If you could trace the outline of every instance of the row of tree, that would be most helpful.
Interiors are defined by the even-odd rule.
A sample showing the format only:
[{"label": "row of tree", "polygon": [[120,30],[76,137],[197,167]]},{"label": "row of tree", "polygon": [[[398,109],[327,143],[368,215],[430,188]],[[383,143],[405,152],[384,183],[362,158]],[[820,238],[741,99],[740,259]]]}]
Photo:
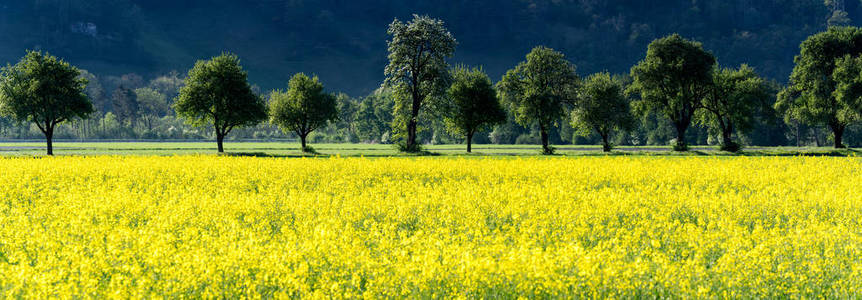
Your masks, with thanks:
[{"label": "row of tree", "polygon": [[862,114],[862,30],[854,27],[832,27],[803,41],[789,85],[774,97],[779,87],[759,77],[751,67],[719,68],[714,57],[697,42],[687,40],[676,34],[651,42],[645,58],[631,69],[630,75],[593,74],[584,79],[577,75],[575,66],[561,53],[547,47],[536,47],[495,85],[481,68],[450,67],[447,61],[454,53],[457,43],[442,21],[425,16],[416,16],[407,24],[396,19],[389,27],[389,64],[385,69],[386,79],[381,90],[357,102],[342,94],[327,93],[318,78],[299,73],[292,77],[286,90],[273,91],[264,96],[249,83],[236,55],[226,54],[196,63],[184,80],[175,74],[157,79],[145,87],[127,88],[121,83],[113,93],[110,103],[92,103],[93,86],[87,83],[96,77],[50,55],[30,51],[17,65],[5,67],[0,75],[0,111],[15,120],[34,124],[46,136],[48,153],[52,154],[52,139],[58,125],[75,120],[83,133],[88,123],[81,121],[110,105],[112,112],[102,114],[102,129],[109,117],[153,129],[153,124],[179,118],[193,126],[213,129],[220,153],[226,136],[236,129],[262,124],[296,135],[301,141],[303,151],[313,151],[306,140],[313,131],[352,131],[353,138],[371,141],[396,143],[405,152],[421,151],[422,126],[442,123],[447,133],[465,138],[468,153],[476,133],[505,130],[513,122],[525,128],[535,128],[544,153],[553,153],[551,133],[568,127],[581,136],[598,136],[605,151],[611,151],[614,137],[643,129],[649,120],[668,122],[675,133],[674,150],[687,150],[687,133],[692,125],[708,129],[710,135],[718,135],[722,150],[739,151],[738,135],[752,132],[766,117],[779,112],[790,124],[830,127],[835,147],[843,147],[842,135]]}]

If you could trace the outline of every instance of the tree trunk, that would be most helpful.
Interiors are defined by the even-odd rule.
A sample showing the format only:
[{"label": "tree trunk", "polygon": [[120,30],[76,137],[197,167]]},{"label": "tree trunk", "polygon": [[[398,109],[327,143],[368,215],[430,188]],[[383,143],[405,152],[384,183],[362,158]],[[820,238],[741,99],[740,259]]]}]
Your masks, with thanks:
[{"label": "tree trunk", "polygon": [[224,153],[223,143],[224,137],[224,135],[220,133],[217,133],[217,141],[218,153]]},{"label": "tree trunk", "polygon": [[553,152],[549,146],[549,137],[547,131],[543,125],[540,129],[541,133],[541,140],[543,148],[543,154],[553,154]]},{"label": "tree trunk", "polygon": [[414,152],[417,150],[416,143],[417,133],[416,135],[417,127],[417,123],[415,118],[411,118],[411,119],[408,123],[408,135],[406,143],[406,149],[405,147],[406,152]]},{"label": "tree trunk", "polygon": [[732,131],[728,130],[730,129],[725,128],[722,133],[722,144],[725,145],[730,145],[734,143],[732,140]]},{"label": "tree trunk", "polygon": [[603,152],[610,152],[611,150],[611,146],[608,140],[608,134],[601,134],[602,140]]},{"label": "tree trunk", "polygon": [[688,124],[684,124],[680,123],[681,124],[676,124],[677,134],[677,139],[676,144],[674,147],[674,151],[686,151],[688,150],[688,146],[686,143],[685,138],[685,134],[687,130],[688,126]]},{"label": "tree trunk", "polygon": [[838,149],[842,149],[847,147],[843,144],[843,134],[845,129],[845,125],[834,125],[830,127],[832,127],[834,142],[834,148]]},{"label": "tree trunk", "polygon": [[[417,136],[418,119],[419,111],[422,99],[421,100],[418,91],[418,87],[414,87],[412,92],[412,96],[411,117],[408,123],[408,135],[404,151],[409,152],[418,152],[417,141],[416,142]],[[413,83],[417,81],[416,74],[414,73]]]},{"label": "tree trunk", "polygon": [[47,155],[49,155],[53,156],[53,145],[52,141],[53,135],[53,128],[48,128],[45,133],[46,139],[46,143]]},{"label": "tree trunk", "polygon": [[307,149],[307,144],[306,142],[307,134],[300,134],[301,146],[301,151],[304,152],[308,152]]},{"label": "tree trunk", "polygon": [[474,133],[473,132],[469,132],[467,135],[466,139],[467,147],[467,153],[471,153],[472,151],[472,138]]}]

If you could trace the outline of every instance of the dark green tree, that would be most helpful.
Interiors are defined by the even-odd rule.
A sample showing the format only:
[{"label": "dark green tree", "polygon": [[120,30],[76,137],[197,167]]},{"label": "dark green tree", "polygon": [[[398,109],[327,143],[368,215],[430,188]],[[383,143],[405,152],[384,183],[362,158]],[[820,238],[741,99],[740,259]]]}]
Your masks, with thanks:
[{"label": "dark green tree", "polygon": [[385,69],[385,85],[393,89],[396,96],[396,105],[395,109],[397,117],[403,118],[399,124],[403,123],[406,128],[406,139],[402,149],[408,152],[415,152],[420,150],[417,141],[417,133],[420,115],[428,105],[427,101],[443,96],[449,85],[448,66],[446,59],[453,55],[456,45],[456,41],[452,34],[446,29],[442,21],[425,16],[414,15],[412,21],[404,23],[396,19],[390,24],[388,31],[392,39],[388,41],[389,63]]},{"label": "dark green tree", "polygon": [[180,90],[178,98],[173,106],[178,116],[185,118],[186,122],[194,126],[213,126],[216,136],[219,154],[224,152],[223,143],[225,136],[235,128],[245,126],[253,126],[267,119],[266,105],[263,99],[252,91],[251,87],[247,80],[247,72],[243,70],[236,55],[229,54],[223,54],[206,61],[198,61],[188,74],[184,85]]},{"label": "dark green tree", "polygon": [[573,105],[576,99],[580,80],[577,74],[575,65],[568,61],[563,54],[547,47],[539,46],[526,55],[526,61],[520,63],[513,69],[508,71],[497,85],[505,104],[514,115],[516,122],[523,126],[529,126],[538,125],[544,154],[553,154],[553,149],[549,144],[549,133],[553,127],[558,125],[559,120],[565,115],[567,109]]},{"label": "dark green tree", "polygon": [[393,122],[393,114],[395,103],[391,92],[385,89],[381,88],[371,94],[363,98],[360,102],[354,117],[357,134],[359,139],[364,142],[381,143],[385,143],[389,142],[389,135],[391,135],[391,125]]},{"label": "dark green tree", "polygon": [[480,69],[475,68],[471,69],[464,67],[456,67],[452,72],[453,82],[448,91],[447,102],[445,106],[444,120],[447,130],[454,134],[465,135],[468,153],[472,151],[472,142],[474,134],[479,131],[484,130],[506,121],[506,113],[501,105],[495,89],[489,77]]},{"label": "dark green tree", "polygon": [[626,131],[632,129],[635,125],[635,120],[631,113],[628,100],[626,96],[624,86],[621,80],[613,77],[608,73],[600,73],[592,75],[586,79],[572,113],[572,126],[577,129],[577,134],[588,135],[593,132],[597,133],[602,139],[603,152],[609,152],[612,148],[609,138],[614,131]]},{"label": "dark green tree", "polygon": [[838,60],[835,71],[833,73],[833,79],[836,83],[836,89],[833,96],[840,107],[837,113],[837,118],[848,123],[857,122],[862,118],[862,56],[852,57],[848,55]]},{"label": "dark green tree", "polygon": [[[835,148],[843,148],[843,135],[847,126],[858,119],[858,114],[847,114],[853,110],[846,101],[840,101],[836,96],[841,94],[836,92],[838,85],[835,78],[846,79],[843,75],[835,75],[837,63],[846,56],[857,57],[862,53],[862,29],[855,27],[831,27],[827,31],[813,35],[801,43],[801,53],[794,58],[796,65],[791,73],[789,85],[779,93],[778,100],[775,105],[776,110],[784,114],[786,121],[797,120],[808,125],[827,125],[831,130]],[[849,65],[845,65],[847,71],[853,68]],[[850,60],[844,64],[853,64]]]},{"label": "dark green tree", "polygon": [[296,133],[300,138],[302,152],[314,152],[307,145],[306,141],[308,134],[334,120],[338,120],[338,113],[336,97],[324,91],[324,87],[317,77],[311,78],[301,72],[290,78],[288,91],[273,91],[270,97],[269,110],[271,122],[286,132],[290,131]]},{"label": "dark green tree", "polygon": [[700,107],[700,102],[709,92],[712,85],[712,71],[716,61],[712,54],[704,50],[700,43],[687,40],[676,34],[656,40],[649,44],[645,59],[632,68],[631,75],[634,81],[631,87],[631,92],[640,94],[640,100],[634,102],[635,110],[643,115],[650,111],[658,112],[670,120],[676,130],[676,143],[673,150],[680,151],[686,151],[688,146],[685,140],[685,134],[692,122],[696,112]]},{"label": "dark green tree", "polygon": [[3,68],[0,74],[0,111],[20,122],[34,122],[45,136],[48,155],[53,155],[52,139],[57,125],[75,118],[88,118],[90,114],[94,112],[93,106],[85,92],[87,81],[78,69],[64,61],[50,55],[32,51],[28,52],[16,65]]},{"label": "dark green tree", "polygon": [[146,126],[149,131],[153,130],[155,124],[161,117],[166,116],[170,108],[166,96],[157,90],[149,87],[145,87],[136,89],[135,88],[134,92],[138,105],[138,117]]},{"label": "dark green tree", "polygon": [[138,102],[137,95],[134,90],[121,85],[113,92],[111,98],[112,110],[121,122],[130,126],[134,126],[140,113],[140,106]]},{"label": "dark green tree", "polygon": [[762,99],[770,97],[769,88],[763,79],[759,77],[751,67],[743,64],[738,69],[720,68],[715,68],[713,75],[713,85],[709,93],[702,100],[701,105],[703,109],[698,112],[696,118],[698,123],[708,126],[713,132],[721,134],[721,150],[736,152],[742,147],[732,139],[734,133],[746,133],[752,130],[756,121],[755,117]]}]

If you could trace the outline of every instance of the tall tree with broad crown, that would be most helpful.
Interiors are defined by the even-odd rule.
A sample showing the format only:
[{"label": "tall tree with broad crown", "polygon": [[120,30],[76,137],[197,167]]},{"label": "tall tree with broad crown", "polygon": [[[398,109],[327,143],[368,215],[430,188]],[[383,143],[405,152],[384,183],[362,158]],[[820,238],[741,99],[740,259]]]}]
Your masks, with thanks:
[{"label": "tall tree with broad crown", "polygon": [[543,154],[553,154],[554,150],[549,144],[549,133],[553,126],[557,126],[569,108],[573,106],[577,97],[577,92],[580,82],[575,65],[568,61],[563,54],[547,47],[539,46],[526,55],[526,60],[518,64],[515,68],[508,71],[497,85],[498,89],[501,93],[503,101],[515,118],[516,122],[524,126],[538,125],[541,136]]},{"label": "tall tree with broad crown", "polygon": [[244,126],[253,126],[267,119],[266,105],[263,99],[254,93],[247,79],[247,72],[242,69],[239,59],[234,55],[226,53],[207,61],[199,60],[189,72],[185,81],[186,85],[181,88],[177,99],[173,106],[178,116],[185,118],[186,122],[194,126],[213,126],[217,140],[218,152],[224,153],[223,141],[226,135],[236,128]]},{"label": "tall tree with broad crown", "polygon": [[612,150],[612,146],[608,140],[614,131],[629,130],[634,127],[635,121],[630,111],[629,101],[626,96],[624,86],[622,81],[605,72],[592,75],[586,79],[581,90],[580,96],[572,112],[572,124],[577,130],[578,134],[586,135],[592,132],[598,133],[602,140],[603,151],[608,152]]},{"label": "tall tree with broad crown", "polygon": [[396,125],[405,126],[407,131],[402,150],[409,152],[416,152],[420,150],[417,140],[417,133],[420,116],[430,100],[438,99],[443,96],[449,85],[448,66],[446,59],[453,55],[457,43],[454,37],[445,27],[442,21],[425,16],[414,15],[412,21],[404,23],[396,19],[390,24],[388,32],[392,39],[388,41],[389,63],[385,69],[386,78],[384,85],[393,89],[396,95],[396,105],[395,110],[397,117]]},{"label": "tall tree with broad crown", "polygon": [[701,105],[703,109],[699,111],[696,118],[697,122],[710,128],[721,135],[721,150],[736,152],[741,149],[740,145],[732,139],[735,132],[747,132],[753,129],[755,117],[763,98],[770,97],[769,88],[764,80],[758,76],[752,68],[743,64],[738,69],[722,68],[715,68],[713,75],[713,85],[710,92],[702,100]]},{"label": "tall tree with broad crown", "polygon": [[468,153],[472,152],[472,140],[475,133],[506,121],[506,112],[501,105],[495,89],[490,79],[482,70],[477,68],[471,69],[459,65],[453,71],[453,84],[448,90],[447,104],[445,106],[445,112],[444,121],[448,130],[455,134],[465,135]]},{"label": "tall tree with broad crown", "polygon": [[330,121],[338,119],[338,110],[335,96],[324,91],[324,87],[317,77],[309,77],[303,73],[299,73],[290,78],[288,92],[276,91],[271,92],[269,108],[271,122],[286,131],[292,131],[300,137],[302,152],[313,152],[307,145],[307,136],[313,131],[324,126]]},{"label": "tall tree with broad crown", "polygon": [[[784,114],[786,120],[796,120],[809,125],[826,125],[831,130],[835,148],[844,148],[843,141],[844,131],[850,124],[859,120],[859,111],[853,109],[854,100],[848,88],[852,86],[853,77],[860,74],[853,74],[853,59],[862,55],[862,29],[855,27],[830,27],[827,31],[813,35],[801,43],[801,53],[794,58],[796,65],[791,73],[789,85],[779,93],[775,108]],[[839,86],[843,84],[844,90],[839,91]]]},{"label": "tall tree with broad crown", "polygon": [[676,142],[674,146],[675,151],[686,151],[688,146],[685,140],[685,134],[694,119],[696,111],[700,108],[700,102],[709,92],[712,85],[712,73],[716,60],[712,54],[704,50],[700,43],[687,40],[676,33],[667,37],[655,40],[648,47],[646,58],[632,68],[631,75],[634,81],[630,88],[630,92],[640,94],[640,99],[633,104],[635,110],[643,115],[652,111],[659,112],[670,120],[676,130]]},{"label": "tall tree with broad crown", "polygon": [[53,155],[53,137],[56,127],[60,124],[75,118],[88,118],[94,111],[93,105],[85,92],[87,81],[78,69],[64,61],[50,55],[32,51],[28,52],[16,65],[4,67],[0,73],[0,111],[20,122],[33,122],[46,137],[46,149],[48,155]]}]

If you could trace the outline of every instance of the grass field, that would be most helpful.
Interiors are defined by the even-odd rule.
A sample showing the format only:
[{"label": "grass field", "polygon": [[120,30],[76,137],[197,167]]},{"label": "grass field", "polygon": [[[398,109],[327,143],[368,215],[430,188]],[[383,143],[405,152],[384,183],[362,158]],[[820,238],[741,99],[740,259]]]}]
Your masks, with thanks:
[{"label": "grass field", "polygon": [[325,158],[321,159],[186,155],[182,156],[8,157],[0,159],[0,298],[503,298],[780,298],[859,298],[862,290],[862,159],[842,157],[714,157],[710,156],[508,157]]},{"label": "grass field", "polygon": [[[163,155],[212,154],[216,152],[215,142],[56,142],[55,147],[55,155]],[[224,145],[228,154],[238,155],[288,157],[308,155],[300,152],[299,143],[259,142],[228,142]],[[312,146],[323,156],[335,155],[346,156],[385,157],[402,155],[392,145],[370,144],[313,144]],[[809,147],[750,147],[739,155],[814,155],[847,156],[856,155],[857,150],[836,150],[826,147],[819,148]],[[541,145],[473,145],[473,156],[491,155],[520,156],[541,154]],[[0,142],[0,155],[44,155],[44,142]],[[614,153],[620,155],[680,155],[672,152],[670,146],[620,146]],[[556,147],[559,155],[602,155],[600,146],[562,145]],[[464,145],[425,145],[429,155],[467,155]],[[683,155],[734,155],[729,153],[718,151],[716,146],[693,146],[691,152]]]}]

